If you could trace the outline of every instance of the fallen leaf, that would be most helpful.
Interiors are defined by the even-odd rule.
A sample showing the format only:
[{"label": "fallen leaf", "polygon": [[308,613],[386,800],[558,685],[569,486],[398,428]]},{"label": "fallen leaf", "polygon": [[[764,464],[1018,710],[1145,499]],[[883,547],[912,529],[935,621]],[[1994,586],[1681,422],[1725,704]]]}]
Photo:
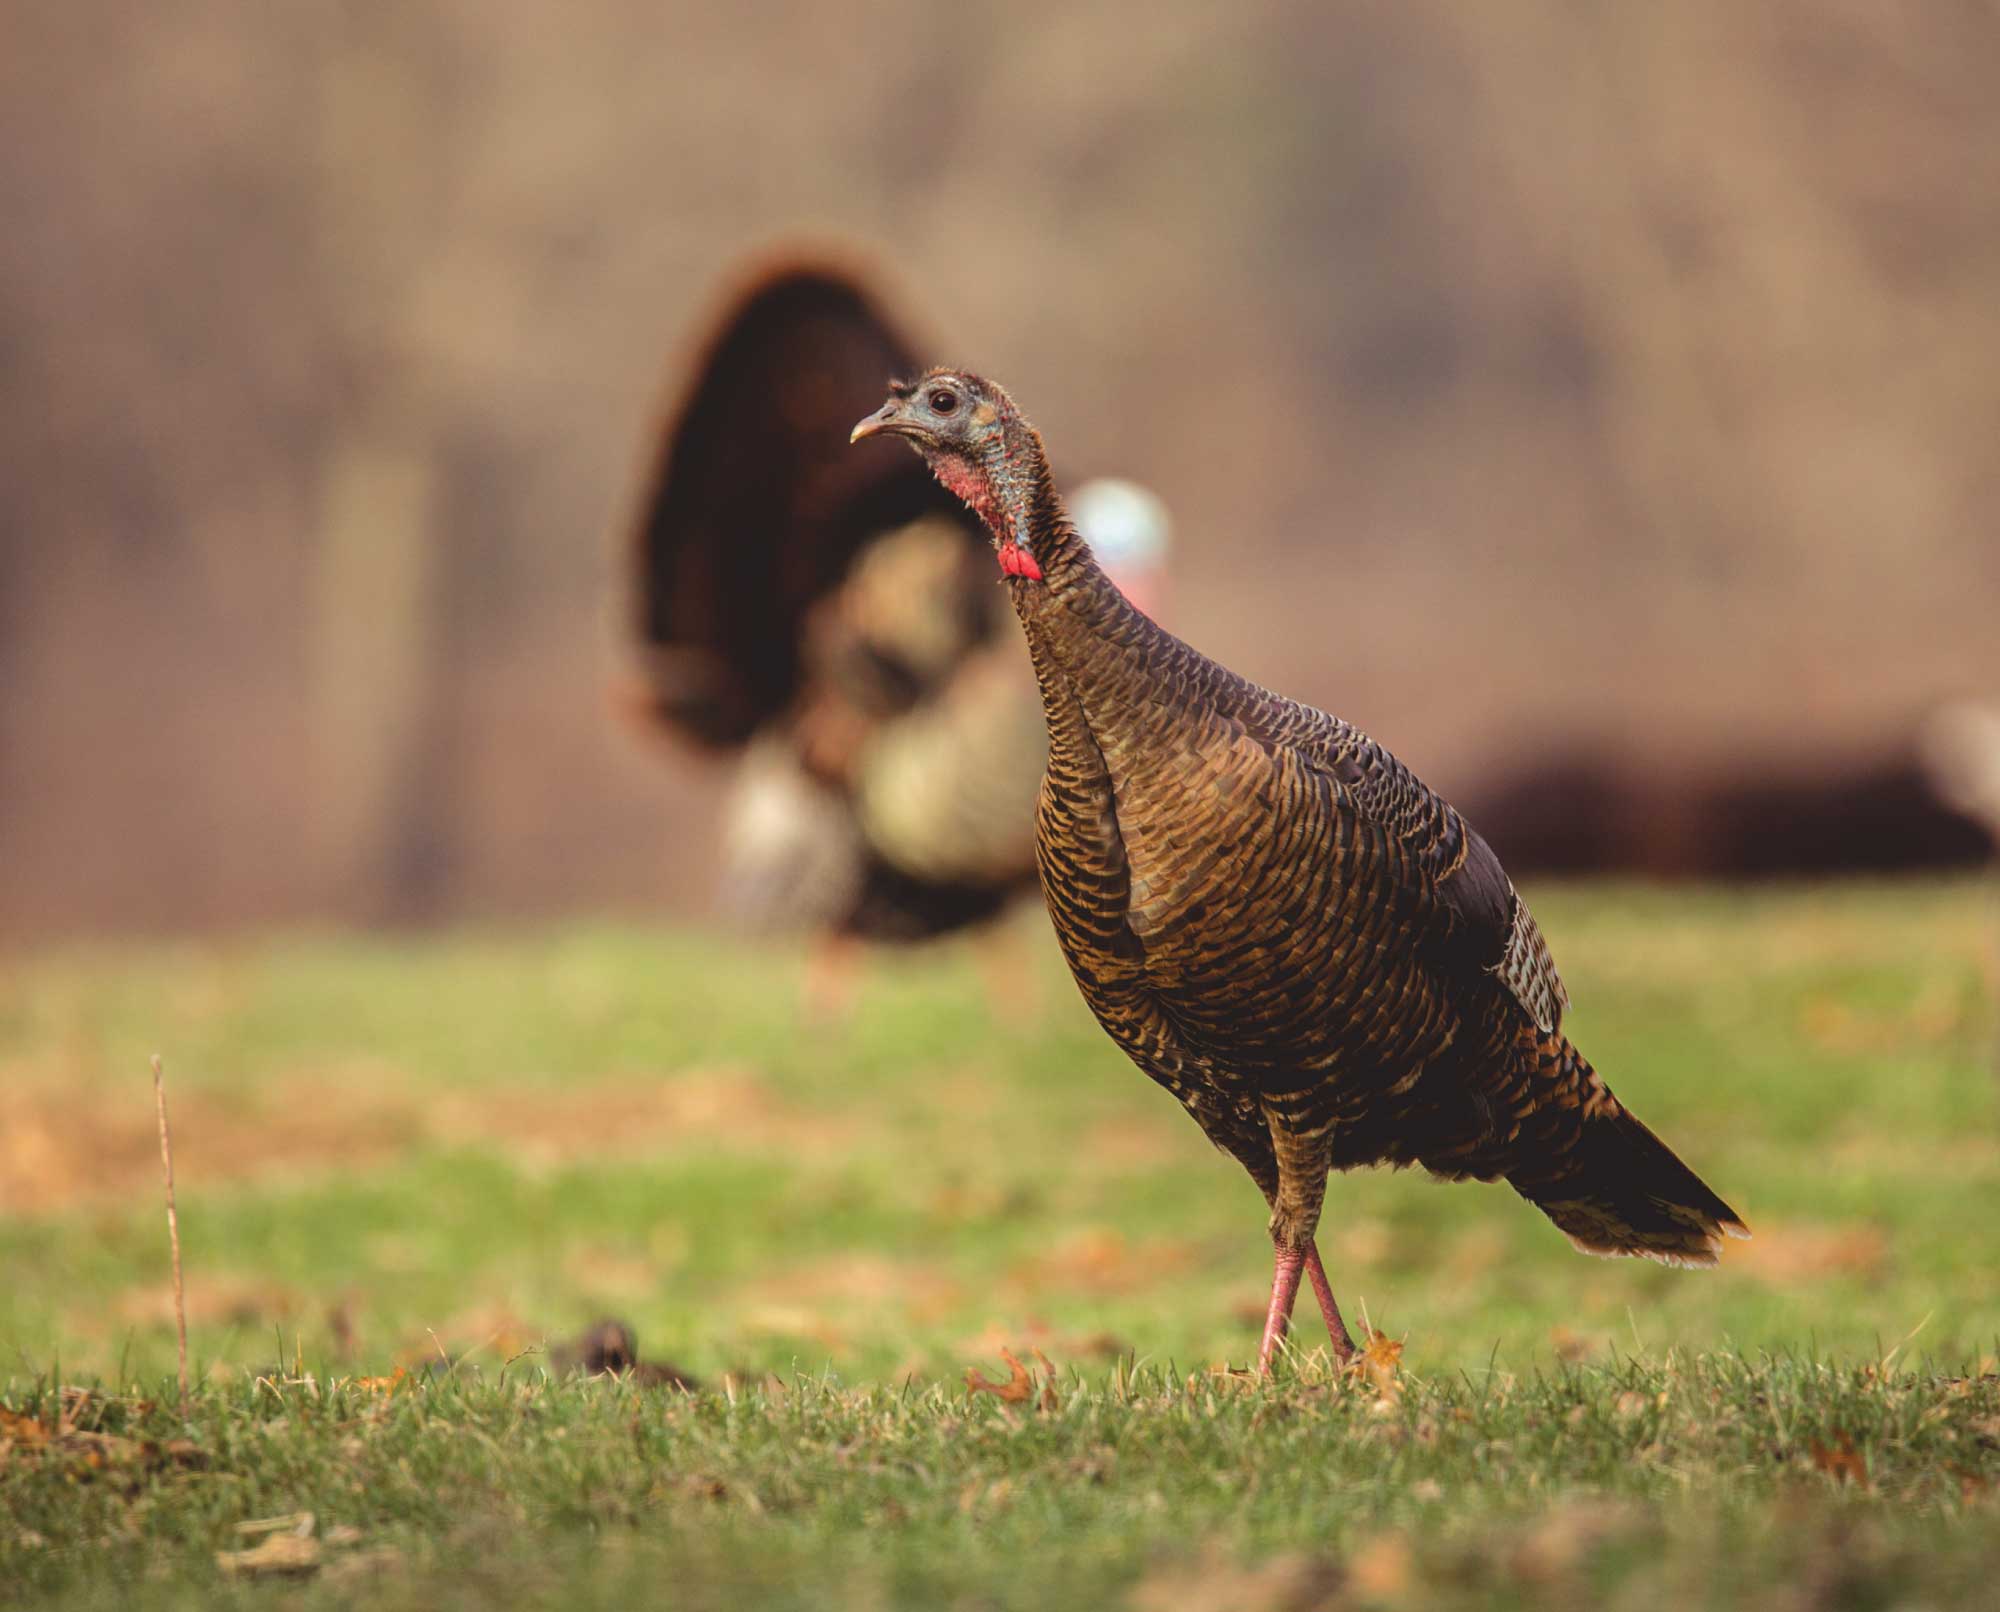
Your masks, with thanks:
[{"label": "fallen leaf", "polygon": [[1369,1331],[1364,1344],[1349,1363],[1347,1369],[1349,1376],[1364,1377],[1375,1389],[1380,1401],[1394,1402],[1401,1394],[1400,1360],[1404,1350],[1404,1343],[1378,1331]]},{"label": "fallen leaf", "polygon": [[1855,1448],[1852,1438],[1847,1432],[1836,1430],[1832,1447],[1815,1440],[1811,1446],[1811,1458],[1815,1468],[1840,1484],[1851,1482],[1862,1489],[1869,1486],[1869,1477],[1865,1456]]},{"label": "fallen leaf", "polygon": [[316,1524],[315,1514],[309,1510],[267,1518],[250,1520],[236,1524],[236,1533],[246,1536],[266,1535],[259,1544],[237,1551],[217,1551],[216,1564],[226,1575],[251,1577],[272,1576],[298,1576],[314,1572],[321,1564],[321,1544],[313,1536]]},{"label": "fallen leaf", "polygon": [[979,1368],[967,1368],[965,1378],[969,1393],[991,1393],[1006,1403],[1015,1404],[1027,1401],[1034,1392],[1034,1384],[1032,1376],[1011,1351],[1003,1347],[999,1352],[1009,1368],[1010,1376],[1004,1384],[988,1379]]},{"label": "fallen leaf", "polygon": [[34,1447],[46,1444],[50,1437],[49,1430],[38,1418],[0,1407],[0,1439],[24,1446]]},{"label": "fallen leaf", "polygon": [[233,1576],[298,1576],[313,1572],[320,1566],[321,1552],[317,1540],[290,1534],[275,1534],[255,1546],[239,1551],[217,1551],[216,1564],[225,1574]]}]

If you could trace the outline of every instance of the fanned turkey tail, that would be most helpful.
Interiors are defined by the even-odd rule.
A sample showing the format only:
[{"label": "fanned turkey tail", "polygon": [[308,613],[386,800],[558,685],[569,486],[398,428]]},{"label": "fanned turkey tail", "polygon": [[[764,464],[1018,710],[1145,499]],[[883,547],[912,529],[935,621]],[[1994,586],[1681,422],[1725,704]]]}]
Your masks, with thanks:
[{"label": "fanned turkey tail", "polygon": [[1560,1037],[1543,1038],[1543,1054],[1558,1065],[1557,1088],[1577,1095],[1575,1127],[1555,1147],[1535,1149],[1535,1162],[1508,1170],[1505,1178],[1520,1194],[1541,1209],[1580,1251],[1599,1255],[1640,1257],[1678,1266],[1713,1267],[1723,1236],[1746,1238],[1750,1235],[1741,1218],[1641,1121],[1622,1106],[1573,1046]]}]

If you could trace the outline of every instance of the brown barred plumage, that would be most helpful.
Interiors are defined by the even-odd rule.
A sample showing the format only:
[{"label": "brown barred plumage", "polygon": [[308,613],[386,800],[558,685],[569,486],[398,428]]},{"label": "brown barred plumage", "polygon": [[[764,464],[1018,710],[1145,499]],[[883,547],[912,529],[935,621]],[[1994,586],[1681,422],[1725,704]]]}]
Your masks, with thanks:
[{"label": "brown barred plumage", "polygon": [[[987,520],[1004,559],[1016,547],[1033,561],[1008,582],[1041,690],[1051,752],[1037,811],[1038,869],[1055,930],[1083,995],[1110,1036],[1246,1169],[1269,1202],[1278,1270],[1263,1354],[1267,1364],[1303,1267],[1320,1280],[1313,1244],[1328,1172],[1368,1164],[1419,1165],[1446,1179],[1507,1180],[1585,1250],[1707,1266],[1724,1234],[1745,1234],[1736,1214],[1628,1112],[1560,1031],[1566,996],[1540,932],[1490,848],[1443,799],[1357,728],[1238,678],[1135,611],[1095,564],[1057,498],[1040,438],[998,387],[962,372],[935,369],[858,426],[855,435],[900,434]],[[1337,1348],[1347,1340],[1329,1293],[1320,1295]]]}]

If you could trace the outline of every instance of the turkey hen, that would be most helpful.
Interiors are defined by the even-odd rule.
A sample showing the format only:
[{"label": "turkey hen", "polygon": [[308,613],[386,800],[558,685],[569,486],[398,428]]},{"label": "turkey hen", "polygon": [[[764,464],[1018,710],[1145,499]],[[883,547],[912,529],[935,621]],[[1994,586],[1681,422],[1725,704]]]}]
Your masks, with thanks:
[{"label": "turkey hen", "polygon": [[[1005,634],[1007,602],[992,580],[983,526],[917,464],[885,443],[854,454],[842,438],[850,421],[878,395],[882,374],[908,365],[906,343],[855,280],[827,268],[793,264],[759,278],[725,313],[670,424],[637,530],[636,589],[640,712],[653,726],[743,759],[724,815],[724,906],[753,925],[816,930],[826,941],[812,977],[831,985],[841,939],[917,940],[991,917],[1034,880],[1032,808],[1047,752],[1036,687]],[[1094,483],[1077,494],[1099,546],[1142,587],[1157,573],[1166,530],[1157,501],[1124,483]]]},{"label": "turkey hen", "polygon": [[1347,723],[1261,689],[1207,659],[1136,610],[1098,566],[1056,492],[1040,437],[999,386],[955,369],[931,369],[853,427],[854,440],[901,436],[989,529],[1039,684],[1051,752],[1035,815],[1038,871],[1056,933],[1082,994],[1111,1038],[1245,1168],[1269,1203],[1275,1270],[1258,1366],[1268,1373],[1304,1276],[1310,1279],[1337,1355],[1353,1349],[1314,1244],[1329,1171],[1371,1164],[1418,1165],[1443,1179],[1506,1180],[1585,1251],[1710,1266],[1722,1235],[1748,1235],[1736,1214],[1629,1112],[1561,1031],[1567,997],[1540,931],[1486,842],[1393,756]]}]

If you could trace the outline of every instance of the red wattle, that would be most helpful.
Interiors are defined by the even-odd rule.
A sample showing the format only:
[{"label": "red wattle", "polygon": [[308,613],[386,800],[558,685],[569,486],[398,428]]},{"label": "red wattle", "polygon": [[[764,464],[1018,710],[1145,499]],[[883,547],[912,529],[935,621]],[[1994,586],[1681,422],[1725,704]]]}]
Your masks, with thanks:
[{"label": "red wattle", "polygon": [[998,556],[1002,574],[1039,581],[1043,579],[1043,573],[1032,555],[1018,544],[1010,541],[999,545]]}]

